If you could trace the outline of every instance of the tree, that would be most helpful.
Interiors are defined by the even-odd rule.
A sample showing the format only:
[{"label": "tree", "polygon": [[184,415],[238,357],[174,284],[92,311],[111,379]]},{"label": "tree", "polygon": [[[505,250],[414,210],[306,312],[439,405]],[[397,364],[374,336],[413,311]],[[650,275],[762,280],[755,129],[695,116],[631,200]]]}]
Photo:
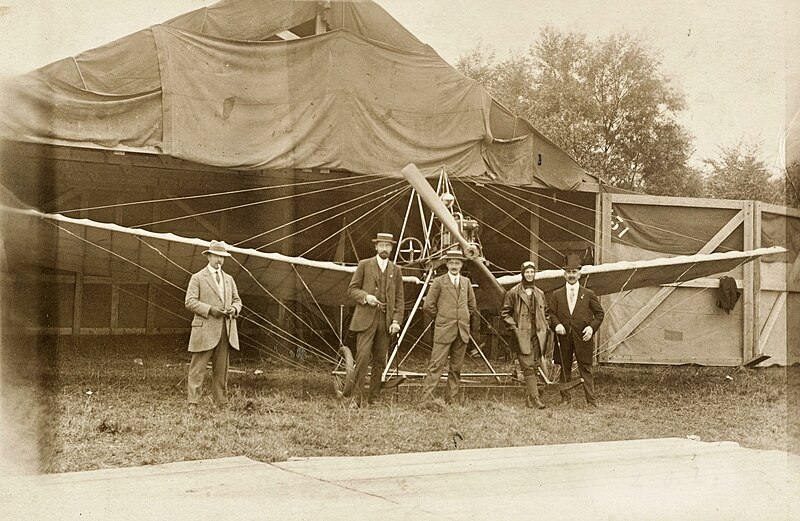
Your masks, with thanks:
[{"label": "tree", "polygon": [[796,208],[800,208],[800,161],[796,161],[786,167],[784,174],[785,174],[784,184],[785,192],[784,205]]},{"label": "tree", "polygon": [[704,162],[711,168],[706,181],[706,192],[710,197],[717,198],[748,200],[757,200],[771,203],[784,204],[783,196],[784,192],[782,184],[779,180],[773,180],[765,163],[757,158],[761,155],[758,145],[748,145],[740,142],[732,146],[720,148],[720,153],[718,159],[705,159]]},{"label": "tree", "polygon": [[585,168],[615,186],[665,195],[688,195],[679,190],[692,190],[692,195],[698,195],[699,174],[686,166],[692,151],[690,134],[676,121],[676,115],[685,105],[683,95],[671,87],[667,78],[659,72],[660,59],[639,40],[626,34],[614,35],[595,43],[589,42],[584,34],[564,34],[548,26],[540,32],[539,37],[526,54],[516,54],[497,64],[495,54],[476,50],[462,57],[456,65],[460,70],[483,84],[496,99],[527,120],[570,154]]}]

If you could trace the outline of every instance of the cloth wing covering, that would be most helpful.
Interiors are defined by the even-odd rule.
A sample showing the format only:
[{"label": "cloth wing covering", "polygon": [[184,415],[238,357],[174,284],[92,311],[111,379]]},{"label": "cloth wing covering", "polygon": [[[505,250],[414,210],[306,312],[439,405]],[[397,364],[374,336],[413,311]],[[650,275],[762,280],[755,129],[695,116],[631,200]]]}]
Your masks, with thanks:
[{"label": "cloth wing covering", "polygon": [[[208,241],[128,228],[116,225],[9,207],[0,205],[0,236],[3,240],[4,263],[9,266],[30,265],[81,273],[87,276],[111,277],[119,283],[144,283],[169,284],[185,289],[191,275],[208,263],[202,252],[208,248]],[[322,305],[348,304],[347,289],[355,267],[239,248],[230,248],[233,258],[224,263],[224,271],[235,278],[240,294],[271,296],[282,301],[312,299],[305,286],[313,290],[313,298]],[[415,295],[421,282],[414,276],[405,278],[409,295]]]},{"label": "cloth wing covering", "polygon": [[[760,257],[768,258],[785,253],[786,249],[779,246],[752,250],[707,254],[700,254],[640,261],[626,261],[582,266],[581,284],[593,290],[597,295],[605,295],[639,288],[684,282],[697,278],[728,272],[742,264]],[[536,273],[536,285],[546,293],[553,291],[564,286],[563,270],[544,270]],[[520,282],[521,275],[498,277],[501,285],[507,289]]]}]

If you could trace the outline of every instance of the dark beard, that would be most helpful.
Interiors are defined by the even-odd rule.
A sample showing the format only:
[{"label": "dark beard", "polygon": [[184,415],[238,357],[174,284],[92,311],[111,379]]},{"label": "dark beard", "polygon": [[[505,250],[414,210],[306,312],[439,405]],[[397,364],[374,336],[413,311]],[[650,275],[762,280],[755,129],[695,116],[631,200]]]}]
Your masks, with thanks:
[{"label": "dark beard", "polygon": [[380,251],[382,252],[378,252],[379,257],[380,257],[383,259],[388,259],[389,255],[389,253],[385,251]]}]

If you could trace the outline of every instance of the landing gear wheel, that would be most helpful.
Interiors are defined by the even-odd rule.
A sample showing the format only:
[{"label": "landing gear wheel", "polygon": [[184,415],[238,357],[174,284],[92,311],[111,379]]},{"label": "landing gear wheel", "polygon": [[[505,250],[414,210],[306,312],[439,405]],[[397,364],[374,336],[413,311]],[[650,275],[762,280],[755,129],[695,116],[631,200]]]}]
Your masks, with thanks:
[{"label": "landing gear wheel", "polygon": [[346,346],[343,345],[339,347],[339,359],[333,373],[333,385],[335,393],[337,397],[342,397],[345,383],[354,377],[354,363],[351,350]]}]

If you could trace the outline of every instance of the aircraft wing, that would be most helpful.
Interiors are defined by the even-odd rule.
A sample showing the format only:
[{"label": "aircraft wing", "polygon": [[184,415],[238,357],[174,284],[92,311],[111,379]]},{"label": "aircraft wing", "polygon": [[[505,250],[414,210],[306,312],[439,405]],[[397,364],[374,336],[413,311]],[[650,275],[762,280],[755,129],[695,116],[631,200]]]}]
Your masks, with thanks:
[{"label": "aircraft wing", "polygon": [[[129,283],[164,283],[185,289],[191,274],[203,268],[207,264],[202,252],[208,248],[208,241],[184,237],[169,233],[158,233],[84,219],[76,219],[56,214],[47,214],[31,209],[21,209],[0,205],[3,248],[8,266],[24,264],[77,272],[90,276],[113,277],[115,281]],[[356,266],[347,266],[243,248],[229,247],[232,257],[225,263],[224,270],[235,278],[241,294],[270,296],[282,300],[297,300],[302,293],[305,299],[314,299],[322,305],[350,304],[345,295]],[[405,276],[404,282],[416,285],[423,284],[417,277]]]},{"label": "aircraft wing", "polygon": [[[208,241],[166,233],[153,232],[110,224],[0,205],[4,260],[10,266],[25,264],[82,273],[87,276],[111,277],[116,281],[128,283],[165,283],[184,289],[191,274],[201,269],[206,263],[202,253],[208,246]],[[225,265],[225,270],[235,278],[241,294],[270,296],[282,300],[297,300],[299,295],[314,299],[322,305],[350,304],[345,292],[356,267],[230,246],[233,257]],[[786,252],[781,246],[754,250],[672,257],[643,261],[627,261],[584,266],[581,271],[583,284],[602,295],[644,287],[678,283],[727,271],[761,256]],[[545,270],[536,274],[537,285],[547,293],[565,284],[562,270]],[[506,290],[520,281],[520,275],[499,277],[498,281]],[[483,295],[485,288],[477,288],[478,308],[485,309],[492,300]],[[404,276],[404,283],[419,287],[423,283],[418,277]],[[417,292],[407,291],[407,299]]]},{"label": "aircraft wing", "polygon": [[[645,287],[678,283],[729,271],[760,256],[783,253],[787,250],[782,247],[771,247],[752,250],[670,257],[639,261],[625,261],[583,266],[581,270],[581,283],[590,288],[598,295],[605,295]],[[547,293],[564,285],[563,270],[545,270],[536,273],[536,285]],[[521,275],[499,277],[498,282],[507,289],[520,281]]]}]

